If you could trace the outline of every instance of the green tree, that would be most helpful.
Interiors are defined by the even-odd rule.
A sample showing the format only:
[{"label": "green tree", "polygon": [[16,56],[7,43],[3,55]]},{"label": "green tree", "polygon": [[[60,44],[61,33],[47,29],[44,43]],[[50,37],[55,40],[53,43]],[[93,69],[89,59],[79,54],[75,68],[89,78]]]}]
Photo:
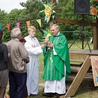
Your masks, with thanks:
[{"label": "green tree", "polygon": [[[0,25],[2,26],[5,33],[5,38],[6,40],[10,40],[10,32],[7,30],[6,25],[7,23],[11,24],[11,29],[16,26],[16,22],[20,22],[20,28],[22,32],[23,36],[23,37],[27,35],[28,34],[27,31],[26,21],[30,20],[31,21],[31,25],[33,25],[37,28],[37,32],[36,36],[40,39],[42,35],[38,29],[38,23],[35,21],[38,19],[42,19],[42,24],[45,29],[46,26],[44,20],[44,16],[38,13],[40,12],[40,11],[44,9],[42,5],[42,3],[43,3],[47,4],[48,3],[46,2],[50,0],[28,0],[27,1],[26,3],[22,2],[19,4],[25,8],[21,10],[17,9],[11,9],[13,10],[9,13],[5,13],[5,12],[0,10]],[[78,15],[74,14],[74,0],[57,0],[59,1],[56,5],[55,9],[54,9],[56,12],[55,17],[67,19],[72,20],[82,20],[82,16],[80,15]],[[71,39],[70,33],[72,36],[72,32],[66,33],[65,31],[75,31],[75,30],[79,31],[83,28],[81,26],[75,25],[65,24],[59,23],[60,26],[62,31],[64,31],[64,34],[68,37],[67,38]],[[88,26],[84,28],[86,29],[84,30],[88,31],[88,34],[92,35],[92,27]],[[85,21],[92,21],[91,15],[85,15]],[[95,0],[90,0],[91,3],[90,3],[92,6],[92,2]],[[75,33],[76,35],[79,33]]]}]

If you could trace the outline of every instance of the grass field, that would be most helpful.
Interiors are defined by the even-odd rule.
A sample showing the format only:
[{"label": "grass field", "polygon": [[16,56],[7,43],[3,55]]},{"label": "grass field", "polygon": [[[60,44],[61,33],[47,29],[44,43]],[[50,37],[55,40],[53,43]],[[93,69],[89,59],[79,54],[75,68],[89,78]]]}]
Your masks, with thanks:
[{"label": "grass field", "polygon": [[[70,97],[73,98],[98,98],[98,87],[94,87],[93,81],[83,81],[80,86],[75,95],[76,96]],[[40,84],[46,82],[42,79],[43,69],[44,69],[43,62],[43,55],[41,55],[43,54],[39,55],[40,66],[40,70],[39,83]],[[42,95],[41,93],[43,93],[43,89],[44,87],[43,86],[39,86],[39,92],[38,96],[30,97],[31,98],[48,98],[43,96]],[[68,50],[79,49],[80,49],[81,45],[81,44],[79,41],[78,43],[74,43],[70,49]],[[91,46],[90,44],[91,50],[93,48],[92,44]],[[88,46],[86,46],[85,49],[88,49]],[[7,86],[7,92],[8,90],[9,86],[8,88]],[[70,42],[69,47],[71,44]]]}]

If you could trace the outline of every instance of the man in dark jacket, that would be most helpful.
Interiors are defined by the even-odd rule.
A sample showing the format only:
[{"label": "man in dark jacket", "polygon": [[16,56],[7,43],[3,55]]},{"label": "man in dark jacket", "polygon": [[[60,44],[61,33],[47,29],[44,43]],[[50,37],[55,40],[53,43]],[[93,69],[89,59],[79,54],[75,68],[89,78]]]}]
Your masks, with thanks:
[{"label": "man in dark jacket", "polygon": [[4,31],[0,30],[0,98],[4,98],[4,93],[5,95],[6,88],[8,81],[8,64],[7,66],[8,62],[8,53],[7,46],[6,45],[2,43],[3,32]]}]

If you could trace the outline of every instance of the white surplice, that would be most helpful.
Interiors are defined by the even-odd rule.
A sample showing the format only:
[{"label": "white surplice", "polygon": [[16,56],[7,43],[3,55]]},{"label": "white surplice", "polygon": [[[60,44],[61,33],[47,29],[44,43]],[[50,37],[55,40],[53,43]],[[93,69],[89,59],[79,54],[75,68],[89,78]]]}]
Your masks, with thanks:
[{"label": "white surplice", "polygon": [[30,61],[27,65],[27,86],[28,96],[31,94],[38,94],[38,87],[39,73],[39,63],[38,56],[41,52],[42,54],[42,50],[40,45],[36,37],[32,38],[30,36],[26,36],[28,37],[25,37],[26,43],[25,42],[25,47],[28,52],[30,60]]},{"label": "white surplice", "polygon": [[61,80],[48,81],[48,79],[45,83],[44,93],[52,93],[65,94],[66,92],[65,78],[64,76]]}]

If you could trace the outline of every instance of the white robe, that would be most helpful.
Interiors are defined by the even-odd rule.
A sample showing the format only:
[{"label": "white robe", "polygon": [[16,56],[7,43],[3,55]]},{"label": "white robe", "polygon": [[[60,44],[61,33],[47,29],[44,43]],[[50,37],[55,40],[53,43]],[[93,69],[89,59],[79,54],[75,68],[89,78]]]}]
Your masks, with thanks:
[{"label": "white robe", "polygon": [[45,83],[44,93],[52,93],[65,94],[66,92],[65,78],[64,76],[62,79],[58,81],[59,80],[49,81],[47,80]]},{"label": "white robe", "polygon": [[30,61],[27,65],[27,86],[28,96],[30,96],[30,94],[38,94],[38,87],[39,73],[39,63],[38,56],[41,52],[42,54],[42,50],[40,45],[36,37],[32,38],[30,36],[26,36],[28,37],[25,37],[26,43],[25,42],[25,47],[28,52],[30,60]]}]

